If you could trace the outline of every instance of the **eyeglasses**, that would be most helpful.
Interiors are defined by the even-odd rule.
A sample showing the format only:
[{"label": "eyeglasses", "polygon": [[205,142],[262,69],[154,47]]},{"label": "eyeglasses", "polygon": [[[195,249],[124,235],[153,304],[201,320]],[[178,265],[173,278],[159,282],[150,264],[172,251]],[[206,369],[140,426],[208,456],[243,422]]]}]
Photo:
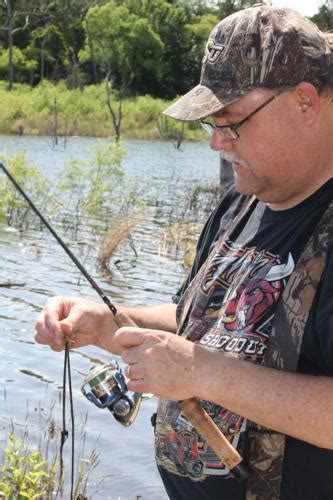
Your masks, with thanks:
[{"label": "eyeglasses", "polygon": [[200,124],[207,133],[211,136],[214,130],[216,129],[226,138],[230,140],[235,140],[239,138],[238,129],[248,120],[265,107],[277,97],[280,93],[273,95],[247,116],[244,119],[237,123],[228,125],[216,125],[210,122],[202,120],[199,121]]}]

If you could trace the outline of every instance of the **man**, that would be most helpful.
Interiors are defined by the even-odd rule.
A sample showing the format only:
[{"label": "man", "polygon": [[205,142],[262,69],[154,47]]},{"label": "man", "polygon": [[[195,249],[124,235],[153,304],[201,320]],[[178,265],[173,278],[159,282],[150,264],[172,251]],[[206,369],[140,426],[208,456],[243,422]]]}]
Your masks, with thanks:
[{"label": "man", "polygon": [[[166,110],[165,114],[181,120],[203,120],[203,126],[212,131],[211,148],[221,152],[232,162],[236,188],[228,191],[208,221],[199,239],[196,259],[189,277],[172,303],[145,309],[120,308],[137,326],[118,328],[107,306],[77,298],[50,298],[36,324],[36,341],[61,351],[66,336],[70,337],[74,347],[92,344],[121,355],[127,364],[128,388],[133,391],[154,393],[160,397],[155,430],[157,463],[168,494],[173,499],[333,499],[333,327],[333,142],[331,138],[333,127],[333,61],[327,37],[309,21],[290,9],[278,9],[258,4],[222,20],[211,33],[204,58],[200,84]],[[180,411],[178,402],[194,396],[253,467],[253,477],[244,484],[233,477]]]}]

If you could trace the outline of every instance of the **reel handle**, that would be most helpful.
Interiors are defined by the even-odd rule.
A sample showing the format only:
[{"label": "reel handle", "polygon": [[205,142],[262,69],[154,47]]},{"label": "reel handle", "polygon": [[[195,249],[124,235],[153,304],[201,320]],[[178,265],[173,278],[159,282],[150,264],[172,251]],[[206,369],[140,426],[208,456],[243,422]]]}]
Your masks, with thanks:
[{"label": "reel handle", "polygon": [[196,429],[200,435],[204,438],[208,445],[212,448],[222,461],[230,470],[235,477],[242,480],[248,479],[251,475],[251,470],[248,465],[244,463],[243,459],[236,449],[231,444],[207,413],[201,406],[197,400],[193,398],[180,401],[180,408]]}]

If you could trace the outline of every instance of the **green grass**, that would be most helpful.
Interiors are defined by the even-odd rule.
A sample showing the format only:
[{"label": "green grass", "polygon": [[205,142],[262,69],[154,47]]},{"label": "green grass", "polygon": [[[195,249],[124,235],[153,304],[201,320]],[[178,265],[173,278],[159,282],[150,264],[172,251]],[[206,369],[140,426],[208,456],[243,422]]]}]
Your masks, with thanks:
[{"label": "green grass", "polygon": [[[33,88],[25,84],[16,84],[12,93],[6,90],[6,82],[0,80],[0,97],[2,105],[2,117],[0,123],[0,134],[55,135],[55,122],[57,122],[57,135],[68,136],[76,135],[81,136],[112,137],[114,134],[111,116],[106,101],[106,92],[104,84],[86,86],[81,89],[69,90],[62,81],[56,85],[45,82]],[[122,116],[121,135],[126,138],[155,139],[163,138],[168,139],[177,139],[181,128],[181,123],[171,119],[162,119],[161,113],[171,103],[148,96],[139,96],[134,98],[126,99],[122,102]],[[185,127],[185,138],[191,140],[202,139],[204,136],[198,124],[188,123]],[[116,113],[118,110],[118,102],[114,95],[111,102]]]}]

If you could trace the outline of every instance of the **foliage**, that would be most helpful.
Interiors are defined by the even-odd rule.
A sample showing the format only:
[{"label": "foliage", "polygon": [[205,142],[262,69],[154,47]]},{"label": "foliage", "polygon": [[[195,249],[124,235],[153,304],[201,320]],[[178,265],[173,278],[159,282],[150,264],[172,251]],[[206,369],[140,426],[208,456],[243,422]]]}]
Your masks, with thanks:
[{"label": "foliage", "polygon": [[323,31],[328,31],[333,29],[333,11],[331,7],[330,6],[330,2],[326,1],[319,9],[318,13],[311,18],[312,21],[317,24],[319,28]]},{"label": "foliage", "polygon": [[45,24],[47,25],[37,27],[31,34],[31,41],[26,51],[35,62],[35,71],[38,66],[39,76],[34,70],[34,75],[33,82],[39,79],[42,81],[46,74],[52,75],[55,80],[57,79],[57,74],[61,69],[65,69],[68,62],[68,48],[62,32],[53,24]]},{"label": "foliage", "polygon": [[49,467],[38,450],[30,450],[20,439],[16,439],[12,431],[8,438],[8,443],[4,450],[5,455],[4,464],[0,472],[0,495],[9,500],[35,499],[40,497],[51,498],[52,494],[56,470],[54,463]]},{"label": "foliage", "polygon": [[[143,194],[143,189],[136,180],[125,175],[122,166],[124,151],[119,143],[115,144],[109,141],[105,142],[99,141],[89,152],[86,160],[71,159],[59,174],[60,181],[51,189],[49,180],[43,176],[36,167],[28,164],[24,152],[19,153],[5,161],[6,167],[43,215],[47,218],[51,215],[55,222],[64,224],[66,229],[71,229],[75,239],[83,221],[93,229],[101,233],[121,218],[133,215],[145,206]],[[3,172],[0,178],[0,195],[2,202],[0,208],[0,217],[6,220],[7,224],[23,230],[29,227],[32,222],[40,224],[39,220],[19,192]]]},{"label": "foliage", "polygon": [[[17,84],[11,93],[6,92],[6,82],[0,82],[0,98],[2,105],[2,114],[0,124],[0,133],[4,134],[21,133],[32,135],[53,135],[55,126],[55,100],[57,107],[58,136],[65,136],[77,135],[86,136],[110,137],[113,133],[112,122],[106,104],[105,84],[87,86],[82,90],[78,89],[68,90],[64,82],[53,85],[44,79],[44,82],[32,89],[27,85]],[[160,138],[157,122],[163,111],[170,103],[147,95],[123,100],[122,106],[123,118],[122,137],[154,139]],[[185,132],[186,139],[199,139],[204,137],[200,127],[186,123]],[[179,124],[174,120],[170,119],[169,130],[175,138],[178,134]],[[113,93],[112,101],[116,103],[116,98]]]},{"label": "foliage", "polygon": [[[54,411],[57,403],[54,399],[50,404],[50,409],[45,413],[45,405],[34,408],[33,414],[27,413],[25,421],[17,425],[11,420],[9,433],[0,457],[0,499],[12,500],[37,499],[49,500],[57,498],[66,498],[63,494],[65,488],[69,487],[66,469],[60,483],[59,456],[59,446],[61,427],[62,422],[58,424],[55,418]],[[86,493],[89,478],[94,469],[98,466],[99,458],[96,448],[97,441],[91,451],[86,450],[86,431],[88,415],[81,415],[81,420],[77,428],[79,439],[76,448],[76,458],[74,478],[74,493],[73,498],[83,500],[87,498]],[[31,427],[38,429],[37,436],[31,431]],[[61,404],[59,399],[58,404],[60,412]]]},{"label": "foliage", "polygon": [[130,87],[137,91],[146,91],[145,85],[151,80],[156,80],[160,71],[161,66],[160,59],[162,55],[163,43],[158,35],[149,24],[147,19],[141,17],[129,11],[126,5],[118,5],[113,0],[103,5],[94,5],[88,11],[84,21],[86,40],[85,48],[80,54],[80,61],[88,61],[91,57],[105,75],[111,69],[114,83],[119,87]]},{"label": "foliage", "polygon": [[[171,2],[164,0],[125,0],[129,10],[134,12],[140,17],[147,19],[155,33],[157,33],[163,43],[163,53],[161,59],[155,62],[161,67],[160,80],[151,82],[149,93],[155,96],[167,98],[171,98],[178,94],[184,93],[197,82],[200,69],[201,51],[196,55],[192,50],[194,41],[191,34],[185,27],[195,19],[196,15],[195,11],[190,7],[190,3],[184,4],[180,1]],[[197,64],[197,58],[199,54],[199,64]]]},{"label": "foliage", "polygon": [[206,42],[207,37],[207,33],[209,33],[218,22],[219,18],[215,14],[209,13],[197,17],[195,21],[187,26],[187,28],[197,39],[200,43],[202,49]]},{"label": "foliage", "polygon": [[60,174],[60,181],[57,186],[58,193],[57,198],[63,200],[63,204],[60,215],[71,213],[71,226],[76,235],[84,219],[85,225],[90,224],[101,233],[124,217],[130,215],[134,217],[137,210],[141,210],[145,204],[141,188],[136,180],[124,174],[122,163],[124,151],[119,143],[105,142],[100,141],[89,151],[94,154],[86,160],[71,159]]},{"label": "foliage", "polygon": [[[31,73],[35,70],[37,66],[37,62],[29,58],[24,51],[17,47],[14,47],[13,52],[13,63],[16,76],[16,81],[20,82],[29,81]],[[0,50],[0,78],[6,78],[8,71],[8,49]]]},{"label": "foliage", "polygon": [[[39,171],[36,167],[27,163],[25,152],[19,152],[5,162],[9,171],[20,185],[33,199],[38,207],[45,212],[51,208],[50,205],[51,199],[49,189],[49,182]],[[0,218],[5,218],[8,225],[23,228],[27,226],[33,214],[27,203],[22,196],[2,171],[0,179],[0,197],[1,201],[0,210]]]},{"label": "foliage", "polygon": [[[169,99],[185,92],[198,82],[201,60],[207,37],[213,25],[218,21],[242,8],[252,5],[256,0],[68,0],[9,0],[0,4],[0,44],[2,48],[2,67],[0,75],[7,79],[8,49],[10,43],[14,42],[14,81],[35,85],[46,79],[54,82],[65,81],[69,88],[81,88],[85,85],[101,83],[110,70],[114,90],[131,96],[148,94]],[[331,29],[332,17],[328,1],[324,3],[315,17],[311,18],[323,29]],[[11,36],[8,29],[11,25]]]},{"label": "foliage", "polygon": [[114,194],[121,184],[124,177],[124,173],[122,167],[122,159],[124,151],[119,144],[107,143],[98,142],[96,147],[93,148],[94,156],[88,160],[83,160],[71,159],[66,165],[63,171],[60,175],[61,180],[58,187],[67,199],[71,207],[76,208],[76,212],[81,215],[100,216],[103,211],[109,215],[114,209]]},{"label": "foliage", "polygon": [[197,82],[205,41],[214,21],[224,14],[222,5],[226,4],[226,10],[236,10],[235,1],[217,2],[206,2],[202,0],[66,0],[64,9],[64,0],[27,1],[11,0],[12,9],[7,10],[5,2],[0,2],[0,18],[5,26],[11,26],[11,37],[5,29],[0,30],[0,43],[4,48],[4,58],[10,43],[14,42],[16,51],[20,50],[24,58],[24,68],[14,62],[14,80],[35,85],[46,78],[53,82],[64,80],[69,88],[77,88],[89,84],[100,83],[111,70],[114,90],[131,95],[149,94],[157,97],[172,98],[186,91]]}]

